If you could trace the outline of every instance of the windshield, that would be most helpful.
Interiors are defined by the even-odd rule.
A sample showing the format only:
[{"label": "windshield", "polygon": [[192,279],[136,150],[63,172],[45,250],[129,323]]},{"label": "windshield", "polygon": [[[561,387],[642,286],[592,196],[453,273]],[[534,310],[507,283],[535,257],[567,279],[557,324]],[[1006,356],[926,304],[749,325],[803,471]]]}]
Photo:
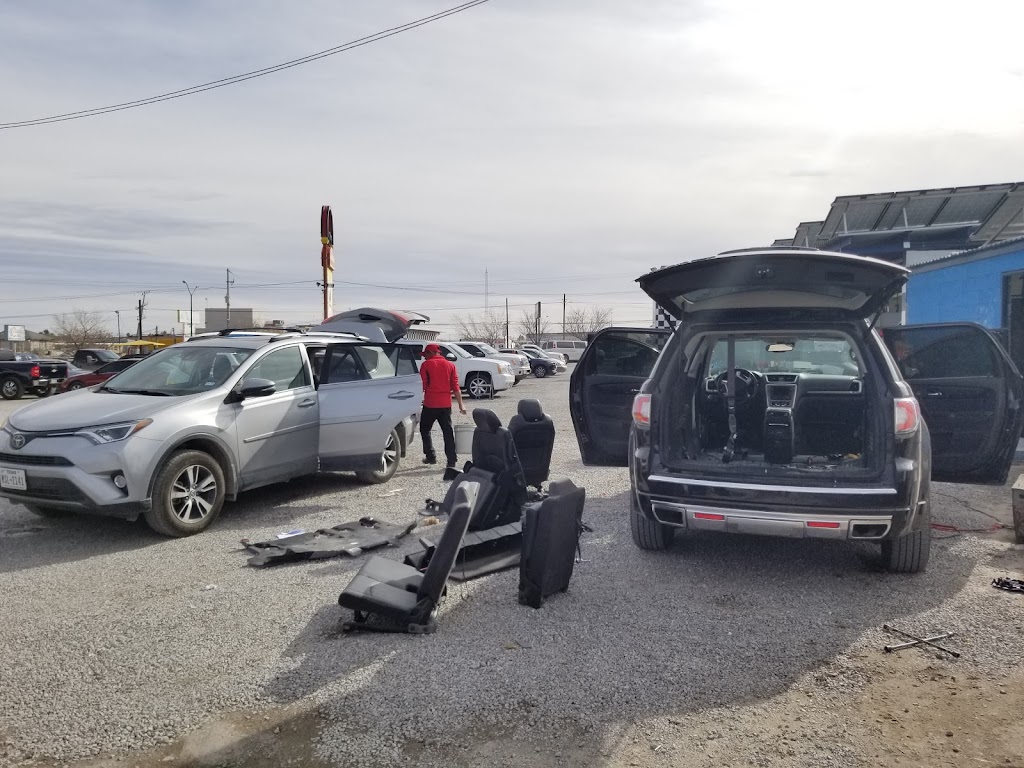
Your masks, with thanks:
[{"label": "windshield", "polygon": [[[833,375],[860,375],[855,352],[848,340],[833,337],[825,338],[787,336],[783,338],[768,337],[736,340],[735,364],[737,368],[764,373],[775,372],[798,373],[811,373]],[[727,369],[727,341],[723,339],[717,342],[712,353],[708,375],[715,376]]]},{"label": "windshield", "polygon": [[140,360],[129,368],[108,380],[100,391],[154,395],[181,396],[194,394],[212,389],[224,383],[243,361],[251,355],[254,350],[239,348],[178,345]]},{"label": "windshield", "polygon": [[472,358],[472,355],[471,355],[459,346],[454,344],[447,345],[452,352],[452,353],[459,357],[466,358]]},{"label": "windshield", "polygon": [[487,344],[479,343],[476,346],[487,355],[493,355],[500,354],[497,349]]},{"label": "windshield", "polygon": [[111,351],[107,350],[95,350],[94,353],[98,359],[104,362],[108,362],[119,359],[119,355]]}]

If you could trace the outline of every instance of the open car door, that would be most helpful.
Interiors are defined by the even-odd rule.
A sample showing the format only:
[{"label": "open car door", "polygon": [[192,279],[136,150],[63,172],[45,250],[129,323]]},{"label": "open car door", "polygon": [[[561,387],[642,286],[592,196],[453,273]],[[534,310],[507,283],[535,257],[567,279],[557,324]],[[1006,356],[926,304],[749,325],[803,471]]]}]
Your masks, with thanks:
[{"label": "open car door", "polygon": [[594,335],[572,373],[570,380],[570,412],[584,465],[626,466],[628,461],[628,443],[632,420],[632,404],[643,383],[648,379],[661,352],[672,332],[663,329],[606,328]]},{"label": "open car door", "polygon": [[1024,426],[1024,382],[1008,354],[990,331],[974,323],[916,325],[885,329],[883,337],[894,356],[904,378],[914,391],[931,436],[932,460],[932,478],[938,481],[1000,484],[1005,482]]}]

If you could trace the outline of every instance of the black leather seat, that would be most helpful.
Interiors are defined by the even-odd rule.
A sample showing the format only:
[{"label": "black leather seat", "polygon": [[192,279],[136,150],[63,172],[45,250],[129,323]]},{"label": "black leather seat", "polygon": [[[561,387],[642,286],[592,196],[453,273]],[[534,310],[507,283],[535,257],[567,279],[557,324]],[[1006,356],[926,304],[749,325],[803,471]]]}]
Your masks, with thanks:
[{"label": "black leather seat", "polygon": [[552,419],[544,413],[541,403],[535,399],[523,399],[518,402],[518,412],[509,422],[508,429],[513,438],[524,474],[527,485],[540,489],[542,483],[548,479],[555,437],[555,429]]},{"label": "black leather seat", "polygon": [[522,528],[522,550],[520,562],[519,603],[540,609],[545,598],[557,592],[566,592],[573,572],[580,534],[583,530],[582,517],[585,501],[585,489],[576,487],[568,478],[550,483],[549,494],[541,503],[527,506]]},{"label": "black leather seat", "polygon": [[424,573],[396,561],[376,556],[369,559],[339,596],[339,606],[353,610],[354,620],[343,624],[344,631],[359,630],[424,634],[436,631],[436,612],[468,526],[478,487],[474,482],[460,484],[449,520]]},{"label": "black leather seat", "polygon": [[472,449],[472,459],[467,470],[456,479],[456,483],[467,481],[481,483],[481,494],[476,503],[469,530],[479,530],[520,520],[527,486],[514,441],[509,430],[502,426],[500,419],[491,409],[478,408],[473,410],[473,418],[476,425]]}]

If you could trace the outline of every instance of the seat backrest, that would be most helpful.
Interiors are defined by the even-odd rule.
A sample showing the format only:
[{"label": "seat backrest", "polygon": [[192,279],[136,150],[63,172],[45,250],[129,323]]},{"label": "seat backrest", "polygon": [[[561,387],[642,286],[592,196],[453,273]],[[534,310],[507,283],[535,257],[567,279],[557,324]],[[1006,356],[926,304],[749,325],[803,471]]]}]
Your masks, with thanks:
[{"label": "seat backrest", "polygon": [[509,422],[508,429],[512,436],[523,471],[527,485],[539,487],[548,478],[555,437],[555,429],[552,419],[544,413],[541,403],[535,399],[523,399],[518,402],[518,412]]},{"label": "seat backrest", "polygon": [[507,429],[503,427],[499,418],[491,409],[477,408],[472,411],[476,426],[473,437],[472,454],[472,463],[479,468],[496,474],[511,468],[513,464],[512,459],[515,453],[514,444]]},{"label": "seat backrest", "polygon": [[446,583],[453,567],[467,529],[479,487],[477,482],[465,482],[460,484],[456,494],[456,501],[444,531],[434,550],[417,592],[419,598],[429,600],[434,606],[439,602]]},{"label": "seat backrest", "polygon": [[525,501],[527,485],[513,438],[509,430],[501,426],[500,420],[494,412],[488,409],[477,408],[473,413],[476,428],[474,432],[471,473],[476,472],[490,473],[494,479],[494,489],[485,503],[477,504],[470,526],[471,530],[479,530],[517,520],[521,517],[521,505]]}]

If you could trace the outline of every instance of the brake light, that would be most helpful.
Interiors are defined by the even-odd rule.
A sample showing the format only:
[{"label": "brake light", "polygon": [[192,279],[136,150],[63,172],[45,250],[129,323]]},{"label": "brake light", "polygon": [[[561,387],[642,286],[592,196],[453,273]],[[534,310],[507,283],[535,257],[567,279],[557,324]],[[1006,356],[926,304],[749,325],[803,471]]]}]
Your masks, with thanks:
[{"label": "brake light", "polygon": [[807,521],[806,523],[807,527],[814,528],[839,529],[841,525],[839,522],[831,521]]},{"label": "brake light", "polygon": [[714,521],[725,521],[725,515],[712,513],[695,512],[693,515],[694,519]]},{"label": "brake light", "polygon": [[898,436],[908,436],[916,432],[920,423],[920,414],[919,405],[916,399],[912,397],[906,398],[897,398],[894,400],[895,412],[895,434]]},{"label": "brake light", "polygon": [[40,365],[34,365],[30,370],[30,378],[40,378]]},{"label": "brake light", "polygon": [[633,403],[632,414],[635,425],[641,427],[650,427],[650,416],[652,396],[650,394],[642,393],[636,396]]}]

